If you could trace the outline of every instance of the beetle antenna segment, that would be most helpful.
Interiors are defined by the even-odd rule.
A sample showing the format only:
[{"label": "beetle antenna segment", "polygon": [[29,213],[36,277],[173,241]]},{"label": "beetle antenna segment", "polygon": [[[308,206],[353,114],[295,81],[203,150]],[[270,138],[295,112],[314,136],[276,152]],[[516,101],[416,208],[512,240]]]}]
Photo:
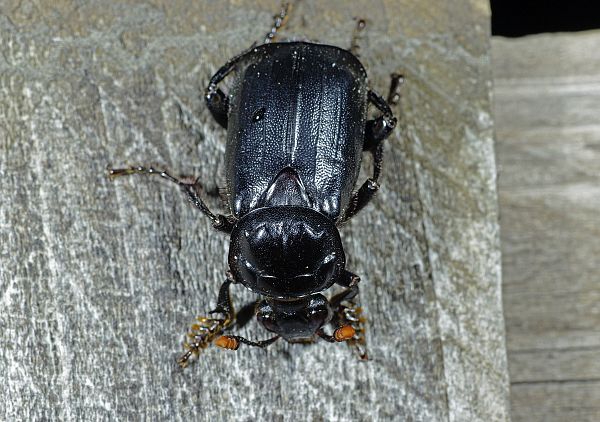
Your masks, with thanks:
[{"label": "beetle antenna segment", "polygon": [[278,15],[274,15],[273,19],[274,19],[273,25],[269,33],[266,34],[264,42],[266,44],[271,43],[276,41],[276,37],[278,30],[284,26],[287,22],[289,18],[289,13],[291,9],[291,3],[283,3],[281,7],[280,13]]},{"label": "beetle antenna segment", "polygon": [[180,186],[192,204],[210,219],[214,227],[219,230],[230,233],[233,227],[233,223],[225,216],[220,214],[214,215],[200,197],[198,190],[200,185],[197,180],[193,183],[187,183],[172,176],[164,170],[158,170],[152,167],[137,166],[133,166],[128,168],[107,168],[109,174],[109,178],[113,179],[117,177],[138,174],[157,175],[167,180]]},{"label": "beetle antenna segment", "polygon": [[360,56],[359,54],[360,48],[359,42],[361,38],[361,34],[364,30],[366,26],[366,19],[356,17],[355,19],[357,23],[354,29],[351,41],[350,52],[359,59]]}]

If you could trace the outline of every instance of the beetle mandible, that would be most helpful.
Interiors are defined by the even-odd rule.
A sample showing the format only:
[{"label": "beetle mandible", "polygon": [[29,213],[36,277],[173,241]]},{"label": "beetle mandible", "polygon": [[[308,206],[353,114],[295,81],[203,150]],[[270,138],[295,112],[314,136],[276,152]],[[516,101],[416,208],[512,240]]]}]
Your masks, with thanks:
[{"label": "beetle mandible", "polygon": [[[274,42],[278,29],[286,22],[288,7],[284,5],[263,45],[253,47],[230,60],[215,73],[205,91],[206,104],[215,120],[227,130],[225,195],[229,210],[227,215],[213,213],[200,197],[200,184],[187,182],[152,167],[138,166],[108,170],[111,177],[135,174],[155,174],[180,186],[191,202],[210,219],[216,229],[230,234],[227,277],[220,289],[216,307],[211,313],[221,317],[200,317],[192,327],[185,353],[177,362],[186,367],[190,358],[212,343],[227,349],[237,349],[241,343],[264,348],[281,337],[289,342],[313,342],[319,337],[330,342],[346,341],[355,348],[362,359],[366,359],[361,311],[353,299],[358,295],[359,277],[345,269],[345,255],[337,227],[352,217],[368,203],[379,188],[384,139],[388,137],[397,123],[389,104],[395,102],[401,76],[394,73],[387,101],[368,87],[365,69],[357,57],[358,33],[366,25],[362,19],[358,21],[350,50],[328,45],[305,42]],[[263,327],[276,335],[266,340],[252,341],[240,336],[223,334],[236,326],[243,326],[254,314]],[[261,298],[235,314],[230,295],[230,285],[240,283]],[[355,191],[355,187],[364,150],[373,155],[373,174]],[[328,299],[322,293],[336,283],[344,290]],[[227,94],[218,86],[228,76],[234,80]],[[367,107],[370,103],[378,110],[377,115],[369,120]],[[333,334],[326,334],[325,327],[333,326]]]}]

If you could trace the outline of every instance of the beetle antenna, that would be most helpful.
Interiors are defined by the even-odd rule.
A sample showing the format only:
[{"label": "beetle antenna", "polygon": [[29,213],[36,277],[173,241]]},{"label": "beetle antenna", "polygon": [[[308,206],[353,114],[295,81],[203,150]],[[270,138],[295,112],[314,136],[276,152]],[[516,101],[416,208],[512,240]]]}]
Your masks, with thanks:
[{"label": "beetle antenna", "polygon": [[269,339],[256,342],[251,341],[243,337],[239,336],[233,336],[225,335],[218,338],[214,341],[214,344],[219,347],[230,350],[237,350],[241,343],[251,346],[265,348],[280,338],[278,335]]}]

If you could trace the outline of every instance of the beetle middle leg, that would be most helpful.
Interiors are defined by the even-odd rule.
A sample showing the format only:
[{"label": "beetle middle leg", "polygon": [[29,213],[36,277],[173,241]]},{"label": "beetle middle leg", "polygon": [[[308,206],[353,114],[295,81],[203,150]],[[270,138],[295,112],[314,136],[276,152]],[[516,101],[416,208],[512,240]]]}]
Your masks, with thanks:
[{"label": "beetle middle leg", "polygon": [[230,285],[234,282],[229,272],[227,278],[220,287],[216,308],[208,313],[211,314],[221,314],[217,318],[201,316],[197,317],[197,323],[192,325],[190,331],[187,335],[188,339],[183,345],[186,350],[184,354],[178,358],[177,362],[181,368],[187,367],[192,356],[198,356],[201,351],[206,348],[212,343],[219,347],[232,350],[236,350],[242,344],[264,348],[276,341],[280,336],[276,336],[269,339],[255,342],[240,336],[232,335],[222,335],[225,331],[229,330],[235,326],[241,327],[247,323],[253,314],[248,317],[248,309],[253,303],[243,307],[237,315],[235,312],[230,293]]},{"label": "beetle middle leg", "polygon": [[346,221],[355,215],[368,204],[380,187],[378,181],[381,171],[383,156],[383,142],[391,133],[395,127],[397,120],[393,115],[392,111],[389,104],[396,104],[399,98],[398,89],[402,82],[403,78],[401,74],[392,74],[390,87],[387,100],[372,90],[368,91],[368,100],[382,113],[379,117],[367,121],[365,131],[364,145],[363,150],[371,153],[373,157],[373,175],[365,181],[361,187],[354,193],[346,210],[342,221]]},{"label": "beetle middle leg", "polygon": [[198,190],[198,183],[187,183],[170,175],[165,171],[156,169],[152,167],[136,166],[131,167],[115,169],[113,168],[108,168],[109,176],[111,178],[136,174],[158,175],[162,178],[174,183],[180,186],[192,204],[210,219],[214,227],[219,230],[230,233],[234,225],[225,215],[212,213],[200,197]]}]

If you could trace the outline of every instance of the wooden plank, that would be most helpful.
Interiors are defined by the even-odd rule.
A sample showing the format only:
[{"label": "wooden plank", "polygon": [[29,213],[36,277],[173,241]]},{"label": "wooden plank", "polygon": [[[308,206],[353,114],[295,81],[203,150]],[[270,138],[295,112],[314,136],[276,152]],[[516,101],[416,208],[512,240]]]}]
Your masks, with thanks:
[{"label": "wooden plank", "polygon": [[600,78],[597,73],[600,63],[600,32],[576,34],[541,35],[519,39],[493,39],[495,115],[496,124],[503,261],[503,293],[512,390],[511,395],[512,416],[515,421],[599,420],[600,342],[600,265],[600,130],[597,113],[600,108]]},{"label": "wooden plank", "polygon": [[543,422],[561,422],[568,421],[595,422],[600,419],[600,405],[598,399],[600,395],[600,380],[586,382],[580,381],[563,382],[521,383],[511,385],[512,417],[514,421]]},{"label": "wooden plank", "polygon": [[[376,201],[343,229],[349,268],[362,276],[362,301],[368,316],[371,363],[359,363],[344,344],[287,345],[281,341],[266,352],[244,347],[234,353],[210,347],[192,367],[182,372],[175,364],[185,333],[195,316],[213,308],[226,267],[227,237],[217,234],[171,185],[139,177],[107,182],[105,165],[158,163],[175,173],[198,176],[208,191],[222,184],[225,132],[213,122],[200,95],[210,76],[228,59],[264,36],[279,5],[277,0],[221,2],[191,0],[132,2],[43,3],[13,1],[0,16],[0,301],[0,371],[6,384],[0,391],[0,420],[315,420],[500,421],[508,419],[508,378],[500,295],[500,259],[490,99],[489,5],[483,0],[447,4],[408,1],[298,2],[283,36],[303,37],[348,47],[357,15],[367,19],[368,28],[361,40],[361,54],[374,87],[385,94],[391,71],[404,71],[407,81],[399,108],[400,128],[387,144],[382,189]],[[240,333],[255,340],[268,335],[254,323]],[[253,297],[237,285],[233,294],[237,305]],[[219,198],[207,196],[209,207],[220,208]]]},{"label": "wooden plank", "polygon": [[519,350],[511,350],[510,359],[511,375],[511,383],[516,384],[555,382],[562,382],[600,380],[600,369],[599,348],[595,346],[588,347],[574,346],[567,348],[560,348],[556,347],[545,349]]}]

